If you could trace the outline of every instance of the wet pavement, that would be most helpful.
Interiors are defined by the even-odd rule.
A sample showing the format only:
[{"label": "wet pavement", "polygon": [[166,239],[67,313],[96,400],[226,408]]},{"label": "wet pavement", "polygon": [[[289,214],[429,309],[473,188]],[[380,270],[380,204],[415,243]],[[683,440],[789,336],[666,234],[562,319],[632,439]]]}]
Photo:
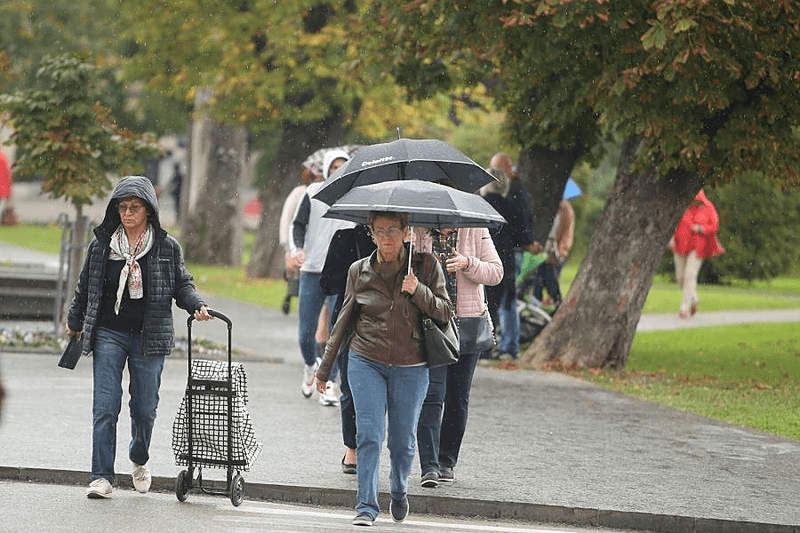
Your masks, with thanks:
[{"label": "wet pavement", "polygon": [[[625,396],[559,373],[478,367],[470,404],[470,418],[454,483],[434,489],[419,488],[419,467],[412,472],[410,498],[412,512],[494,517],[659,531],[800,531],[800,442],[767,435]],[[208,295],[207,302],[233,320],[234,359],[246,365],[250,412],[257,438],[265,449],[245,477],[247,498],[352,507],[357,481],[339,470],[342,456],[339,411],[300,394],[301,359],[297,343],[297,317]],[[0,354],[0,366],[9,393],[0,425],[0,479],[87,484],[91,449],[91,358],[83,358],[73,372],[56,367],[57,352],[7,349]],[[172,422],[183,396],[187,373],[185,354],[176,353],[168,358],[163,377],[160,408],[150,453],[155,490],[171,491],[178,471],[171,448]],[[702,313],[687,322],[671,315],[643,315],[638,331],[761,321],[800,322],[800,310],[735,313]],[[122,487],[130,486],[126,451],[130,428],[125,406],[118,427],[117,479]],[[53,257],[0,244],[0,261],[13,260],[35,264],[52,261]],[[193,334],[223,344],[228,334],[223,322],[195,323]],[[53,324],[0,322],[0,327],[52,329]],[[381,461],[381,490],[388,489],[388,455],[385,449]],[[176,308],[176,332],[185,336],[185,313]],[[224,479],[224,470],[206,470],[208,477]]]}]

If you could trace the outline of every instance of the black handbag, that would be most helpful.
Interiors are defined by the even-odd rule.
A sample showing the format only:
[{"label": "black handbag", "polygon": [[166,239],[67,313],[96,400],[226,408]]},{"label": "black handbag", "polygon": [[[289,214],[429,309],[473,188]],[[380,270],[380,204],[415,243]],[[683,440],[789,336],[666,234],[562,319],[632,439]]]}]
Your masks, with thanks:
[{"label": "black handbag", "polygon": [[460,343],[459,338],[458,327],[454,317],[451,317],[447,324],[440,328],[429,316],[423,316],[422,323],[422,332],[424,339],[424,349],[428,367],[431,368],[448,365],[458,361]]},{"label": "black handbag", "polygon": [[74,369],[81,355],[82,349],[82,341],[72,336],[58,363],[59,367],[70,369]]},{"label": "black handbag", "polygon": [[495,340],[492,321],[488,311],[485,310],[480,316],[474,317],[458,317],[458,326],[460,342],[460,353],[471,354],[483,352],[492,348],[495,344]]}]

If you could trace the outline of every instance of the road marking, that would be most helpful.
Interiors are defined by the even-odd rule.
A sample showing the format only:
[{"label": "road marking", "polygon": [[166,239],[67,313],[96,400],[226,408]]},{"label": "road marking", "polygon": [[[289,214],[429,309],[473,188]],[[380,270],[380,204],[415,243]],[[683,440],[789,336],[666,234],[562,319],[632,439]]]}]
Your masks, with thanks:
[{"label": "road marking", "polygon": [[[279,504],[249,501],[245,503],[246,507],[235,508],[235,515],[216,515],[216,520],[223,521],[234,521],[242,523],[248,521],[242,514],[246,513],[262,515],[291,516],[302,517],[326,522],[330,527],[331,521],[349,523],[352,519],[353,513],[347,513],[306,509],[293,507],[286,507]],[[426,531],[437,529],[449,531],[475,531],[505,533],[574,533],[582,529],[563,529],[546,527],[493,525],[487,519],[479,518],[471,518],[463,520],[483,521],[483,524],[465,524],[443,518],[436,520],[407,519],[401,524],[405,527],[416,526]],[[395,523],[388,517],[378,517],[375,524],[390,525]],[[222,504],[216,507],[221,511],[233,511],[230,505]]]}]

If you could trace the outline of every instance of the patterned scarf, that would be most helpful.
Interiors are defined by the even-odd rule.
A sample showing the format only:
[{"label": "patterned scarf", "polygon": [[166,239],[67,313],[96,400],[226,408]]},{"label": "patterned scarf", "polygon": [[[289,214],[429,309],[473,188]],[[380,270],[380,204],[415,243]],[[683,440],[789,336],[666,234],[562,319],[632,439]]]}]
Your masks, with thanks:
[{"label": "patterned scarf", "polygon": [[446,265],[446,261],[452,250],[455,250],[457,245],[457,230],[452,231],[448,236],[437,229],[433,229],[429,232],[432,238],[432,252],[439,260],[445,275],[447,291],[455,309],[457,301],[457,281],[455,272],[451,273],[447,271]]},{"label": "patterned scarf", "polygon": [[125,285],[127,285],[130,299],[143,299],[143,282],[141,268],[137,260],[145,255],[153,247],[153,235],[152,226],[149,224],[134,246],[129,243],[126,232],[121,224],[111,237],[109,259],[116,261],[125,261],[125,264],[121,270],[114,309],[118,316]]}]

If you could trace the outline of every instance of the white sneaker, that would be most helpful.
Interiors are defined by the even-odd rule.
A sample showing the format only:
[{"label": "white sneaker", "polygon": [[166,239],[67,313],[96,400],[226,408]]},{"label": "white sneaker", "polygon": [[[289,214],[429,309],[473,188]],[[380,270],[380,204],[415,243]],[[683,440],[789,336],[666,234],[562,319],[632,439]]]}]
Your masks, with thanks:
[{"label": "white sneaker", "polygon": [[149,467],[146,465],[139,465],[135,463],[132,463],[132,479],[135,490],[141,493],[147,493],[151,485],[151,475]]},{"label": "white sneaker", "polygon": [[87,490],[87,497],[94,499],[111,498],[113,489],[109,481],[104,478],[98,478],[91,482]]},{"label": "white sneaker", "polygon": [[301,385],[301,389],[302,393],[305,398],[310,398],[313,393],[314,389],[314,380],[316,368],[316,365],[310,366],[304,364],[303,380]]},{"label": "white sneaker", "polygon": [[326,406],[339,406],[339,397],[338,388],[335,382],[329,381],[326,384],[326,390],[325,394],[321,394],[319,398],[319,404]]}]

